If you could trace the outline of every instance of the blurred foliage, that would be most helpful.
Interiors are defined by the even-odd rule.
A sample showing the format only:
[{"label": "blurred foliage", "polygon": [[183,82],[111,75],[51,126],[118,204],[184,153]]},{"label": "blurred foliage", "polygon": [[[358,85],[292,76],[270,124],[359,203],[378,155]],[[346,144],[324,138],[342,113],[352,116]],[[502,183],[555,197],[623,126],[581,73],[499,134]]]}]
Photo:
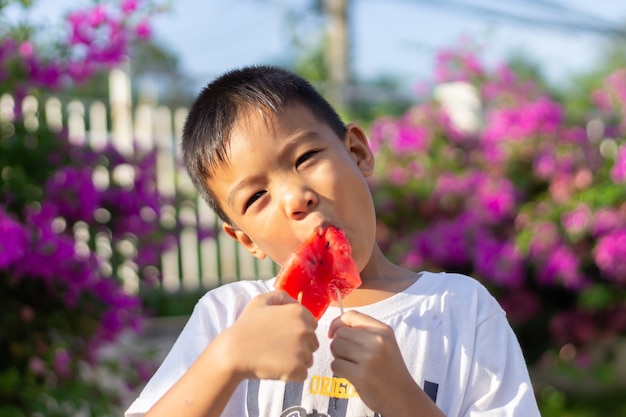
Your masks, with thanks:
[{"label": "blurred foliage", "polygon": [[598,395],[599,404],[581,403],[583,397],[566,397],[559,403],[559,393],[573,391],[559,388],[542,392],[542,408],[552,415],[586,415],[586,410],[600,413],[602,400],[616,400],[611,387],[624,387],[626,382],[617,378],[615,352],[596,355],[598,343],[621,340],[626,334],[626,67],[607,68],[587,92],[586,111],[577,113],[567,92],[548,87],[536,67],[520,60],[486,69],[470,43],[439,52],[432,90],[399,117],[381,116],[371,125],[371,145],[377,156],[378,175],[370,181],[379,217],[379,243],[394,260],[414,270],[443,270],[471,275],[485,284],[507,312],[529,364],[555,378],[564,377],[572,383],[607,385]]},{"label": "blurred foliage", "polygon": [[143,320],[141,299],[123,289],[123,268],[146,284],[159,282],[159,253],[171,244],[170,237],[175,228],[164,228],[155,220],[164,200],[156,190],[156,152],[135,148],[132,155],[121,154],[109,144],[95,149],[70,141],[61,119],[51,124],[32,103],[38,103],[40,110],[51,93],[59,95],[100,76],[126,59],[129,42],[148,36],[147,16],[152,12],[150,3],[140,5],[136,0],[126,0],[113,5],[102,2],[71,11],[57,28],[47,27],[45,37],[41,33],[42,28],[23,21],[10,25],[3,14],[8,7],[28,7],[31,2],[4,2],[0,4],[0,92],[3,102],[0,124],[0,303],[4,306],[0,321],[0,415],[13,417],[45,415],[50,417],[76,415],[102,416],[117,414],[128,390],[143,382],[154,371],[154,364],[145,353],[117,347],[114,355],[105,354],[124,334],[140,331]]}]

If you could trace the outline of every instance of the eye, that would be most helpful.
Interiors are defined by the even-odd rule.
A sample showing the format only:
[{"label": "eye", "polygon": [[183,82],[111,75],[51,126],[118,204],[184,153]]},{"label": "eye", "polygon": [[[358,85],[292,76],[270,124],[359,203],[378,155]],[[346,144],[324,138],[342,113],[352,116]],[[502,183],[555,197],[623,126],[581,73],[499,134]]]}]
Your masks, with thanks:
[{"label": "eye", "polygon": [[318,150],[312,150],[306,152],[297,158],[295,165],[297,169],[301,164],[302,164],[311,158],[317,153],[320,151]]},{"label": "eye", "polygon": [[265,192],[263,189],[263,191],[259,191],[255,193],[247,200],[246,201],[244,205],[244,212],[253,204],[266,193]]}]

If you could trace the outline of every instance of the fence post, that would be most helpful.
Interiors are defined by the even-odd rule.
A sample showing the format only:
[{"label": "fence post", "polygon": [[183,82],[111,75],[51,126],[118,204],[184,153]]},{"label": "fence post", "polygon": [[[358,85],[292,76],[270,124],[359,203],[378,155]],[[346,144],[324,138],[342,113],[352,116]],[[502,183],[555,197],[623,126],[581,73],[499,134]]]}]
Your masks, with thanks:
[{"label": "fence post", "polygon": [[131,88],[130,79],[126,72],[120,68],[114,68],[109,75],[109,94],[112,129],[112,141],[117,150],[126,155],[133,154],[131,104]]}]

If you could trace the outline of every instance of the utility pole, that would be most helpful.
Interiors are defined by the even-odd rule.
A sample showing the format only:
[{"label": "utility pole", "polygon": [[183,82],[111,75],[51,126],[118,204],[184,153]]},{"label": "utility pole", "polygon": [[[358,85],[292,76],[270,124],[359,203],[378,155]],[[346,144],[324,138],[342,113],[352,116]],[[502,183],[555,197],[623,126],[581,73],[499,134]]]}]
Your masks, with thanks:
[{"label": "utility pole", "polygon": [[324,0],[324,11],[327,21],[327,45],[325,57],[329,75],[329,88],[326,95],[331,102],[340,109],[346,108],[349,101],[346,92],[351,78],[350,63],[350,39],[348,27],[348,6],[349,0]]}]

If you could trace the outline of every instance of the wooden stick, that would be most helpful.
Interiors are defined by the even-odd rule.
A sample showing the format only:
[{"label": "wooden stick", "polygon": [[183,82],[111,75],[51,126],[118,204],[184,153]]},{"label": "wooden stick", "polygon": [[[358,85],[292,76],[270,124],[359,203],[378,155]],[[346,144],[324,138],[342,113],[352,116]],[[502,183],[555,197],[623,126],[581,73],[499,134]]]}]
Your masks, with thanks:
[{"label": "wooden stick", "polygon": [[303,293],[302,291],[298,293],[297,299],[298,303],[302,304]]},{"label": "wooden stick", "polygon": [[335,287],[335,291],[336,293],[339,306],[340,310],[340,314],[343,315],[344,311],[343,303],[341,293],[337,287]]}]

